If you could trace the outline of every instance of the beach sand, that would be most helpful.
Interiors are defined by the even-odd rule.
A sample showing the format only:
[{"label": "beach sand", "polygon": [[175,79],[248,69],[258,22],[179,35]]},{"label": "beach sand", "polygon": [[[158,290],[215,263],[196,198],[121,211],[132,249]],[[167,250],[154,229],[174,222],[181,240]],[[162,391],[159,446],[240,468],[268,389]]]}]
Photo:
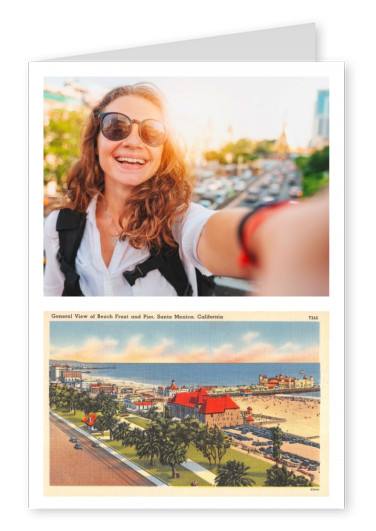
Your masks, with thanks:
[{"label": "beach sand", "polygon": [[320,434],[320,400],[302,396],[296,397],[277,395],[246,397],[237,398],[233,399],[242,410],[246,410],[249,405],[252,409],[251,414],[256,421],[259,420],[255,416],[262,415],[279,418],[282,421],[275,421],[271,424],[265,424],[265,426],[275,426],[279,425],[283,432],[308,438],[314,438],[314,442],[319,442]]}]

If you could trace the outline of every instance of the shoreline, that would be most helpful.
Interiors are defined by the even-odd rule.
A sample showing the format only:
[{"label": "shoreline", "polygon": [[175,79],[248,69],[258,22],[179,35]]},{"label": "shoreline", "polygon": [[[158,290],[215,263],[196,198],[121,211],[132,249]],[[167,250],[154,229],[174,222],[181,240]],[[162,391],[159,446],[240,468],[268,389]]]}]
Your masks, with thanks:
[{"label": "shoreline", "polygon": [[[133,380],[126,380],[121,378],[105,376],[95,376],[92,374],[83,373],[83,381],[92,383],[93,382],[112,383],[120,387],[136,387],[144,389],[145,388],[150,390],[155,389],[155,391],[160,387],[167,387],[160,383],[151,383],[137,382]],[[302,392],[294,394],[295,393],[285,393],[287,394],[279,393],[272,394],[264,393],[266,394],[259,393],[255,395],[251,393],[249,394],[249,398],[259,398],[274,397],[298,400],[311,400],[321,402],[321,396],[308,396],[309,390],[306,393]],[[240,389],[236,386],[219,386],[215,387],[213,386],[205,386],[208,388],[213,388],[221,390],[219,394],[233,394],[240,393]],[[241,395],[235,397],[242,399],[247,398],[247,396]],[[196,387],[193,385],[192,389]]]},{"label": "shoreline", "polygon": [[[320,413],[321,397],[316,397],[306,396],[301,393],[297,395],[287,394],[236,396],[232,396],[235,402],[243,412],[250,408],[250,414],[258,424],[257,416],[266,427],[279,425],[284,432],[309,438],[315,438],[320,439]],[[157,394],[158,384],[148,384],[131,380],[118,379],[106,376],[100,377],[89,375],[85,375],[84,382],[91,383],[99,381],[105,383],[112,383],[120,388],[125,387],[131,388],[135,394],[147,392],[154,393],[154,397],[157,401],[166,402],[169,398]],[[223,387],[223,393],[231,390],[227,387]],[[230,388],[233,392],[234,388]]]}]

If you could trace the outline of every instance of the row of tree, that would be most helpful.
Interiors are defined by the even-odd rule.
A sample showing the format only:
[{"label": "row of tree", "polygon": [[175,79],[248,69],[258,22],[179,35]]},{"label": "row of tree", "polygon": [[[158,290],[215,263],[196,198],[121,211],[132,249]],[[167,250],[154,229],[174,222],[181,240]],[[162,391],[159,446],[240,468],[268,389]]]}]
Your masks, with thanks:
[{"label": "row of tree", "polygon": [[295,159],[295,163],[302,173],[303,196],[311,196],[319,190],[328,186],[329,182],[329,146],[327,146],[321,150],[314,153],[309,157],[299,157]]},{"label": "row of tree", "polygon": [[207,161],[217,160],[220,164],[226,164],[230,162],[237,162],[240,158],[243,163],[263,157],[266,157],[272,153],[275,145],[275,140],[271,140],[253,141],[246,138],[242,138],[235,142],[229,142],[216,151],[208,151],[204,153],[204,156]]},{"label": "row of tree", "polygon": [[[152,467],[156,465],[157,460],[162,465],[171,467],[172,477],[177,478],[177,467],[186,461],[189,446],[193,445],[208,461],[210,468],[218,465],[218,472],[214,482],[218,486],[252,486],[255,482],[250,476],[249,468],[243,462],[236,460],[230,460],[222,465],[222,460],[231,444],[229,439],[225,432],[217,427],[210,427],[189,417],[180,422],[172,420],[170,410],[167,406],[163,414],[152,408],[143,415],[148,418],[148,426],[144,429],[133,427],[130,423],[116,417],[117,405],[112,395],[101,393],[93,399],[87,392],[80,392],[71,387],[67,387],[50,385],[49,393],[50,407],[70,411],[82,411],[86,417],[90,413],[99,414],[94,425],[99,432],[109,431],[111,440],[120,441],[122,446],[130,446],[135,448],[137,454],[140,459],[149,459]],[[274,466],[267,470],[266,486],[311,486],[308,480],[287,470],[285,466],[279,467],[278,463],[281,455],[282,439],[282,430],[278,428],[272,428]]]},{"label": "row of tree", "polygon": [[166,407],[163,415],[154,413],[153,418],[145,429],[134,428],[127,422],[120,422],[114,431],[113,435],[115,440],[121,441],[122,446],[134,446],[139,458],[150,459],[150,465],[155,466],[157,459],[161,465],[167,465],[171,467],[173,479],[177,473],[176,467],[186,461],[188,449],[191,444],[207,459],[210,465],[221,465],[221,461],[230,445],[230,441],[226,434],[217,427],[210,428],[206,425],[199,424],[196,420],[188,417],[180,422],[172,421],[169,407]]}]

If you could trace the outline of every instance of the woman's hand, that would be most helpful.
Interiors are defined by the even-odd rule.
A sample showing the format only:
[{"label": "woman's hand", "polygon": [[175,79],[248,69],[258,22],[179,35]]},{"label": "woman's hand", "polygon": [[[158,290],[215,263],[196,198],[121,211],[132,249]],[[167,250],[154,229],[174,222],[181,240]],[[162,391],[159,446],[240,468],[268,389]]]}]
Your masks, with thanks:
[{"label": "woman's hand", "polygon": [[329,196],[327,192],[312,199],[305,200],[278,210],[265,220],[256,230],[249,245],[257,258],[257,267],[247,267],[247,276],[260,281],[259,295],[278,296],[286,295],[293,296],[327,296],[329,292]]},{"label": "woman's hand", "polygon": [[278,296],[287,295],[291,296],[328,295],[329,291],[329,200],[328,193],[323,193],[315,198],[301,201],[270,212],[269,216],[257,227],[250,237],[250,241],[243,241],[248,254],[256,257],[257,265],[242,266],[238,261],[241,250],[238,237],[238,227],[247,210],[241,209],[223,210],[209,219],[200,237],[197,250],[200,261],[215,275],[247,278],[258,281],[259,295]]}]

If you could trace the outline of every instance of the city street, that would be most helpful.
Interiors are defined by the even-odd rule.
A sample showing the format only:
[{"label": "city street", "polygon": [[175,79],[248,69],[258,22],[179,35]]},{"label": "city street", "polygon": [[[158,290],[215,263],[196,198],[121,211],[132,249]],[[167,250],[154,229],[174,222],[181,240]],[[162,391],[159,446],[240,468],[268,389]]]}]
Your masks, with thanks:
[{"label": "city street", "polygon": [[[93,442],[89,438],[79,434],[78,430],[68,425],[55,416],[50,415],[50,486],[156,486],[152,482],[109,453],[105,448],[93,447]],[[81,445],[82,449],[74,449],[75,443],[69,441],[71,437],[77,438],[77,443]]]}]

